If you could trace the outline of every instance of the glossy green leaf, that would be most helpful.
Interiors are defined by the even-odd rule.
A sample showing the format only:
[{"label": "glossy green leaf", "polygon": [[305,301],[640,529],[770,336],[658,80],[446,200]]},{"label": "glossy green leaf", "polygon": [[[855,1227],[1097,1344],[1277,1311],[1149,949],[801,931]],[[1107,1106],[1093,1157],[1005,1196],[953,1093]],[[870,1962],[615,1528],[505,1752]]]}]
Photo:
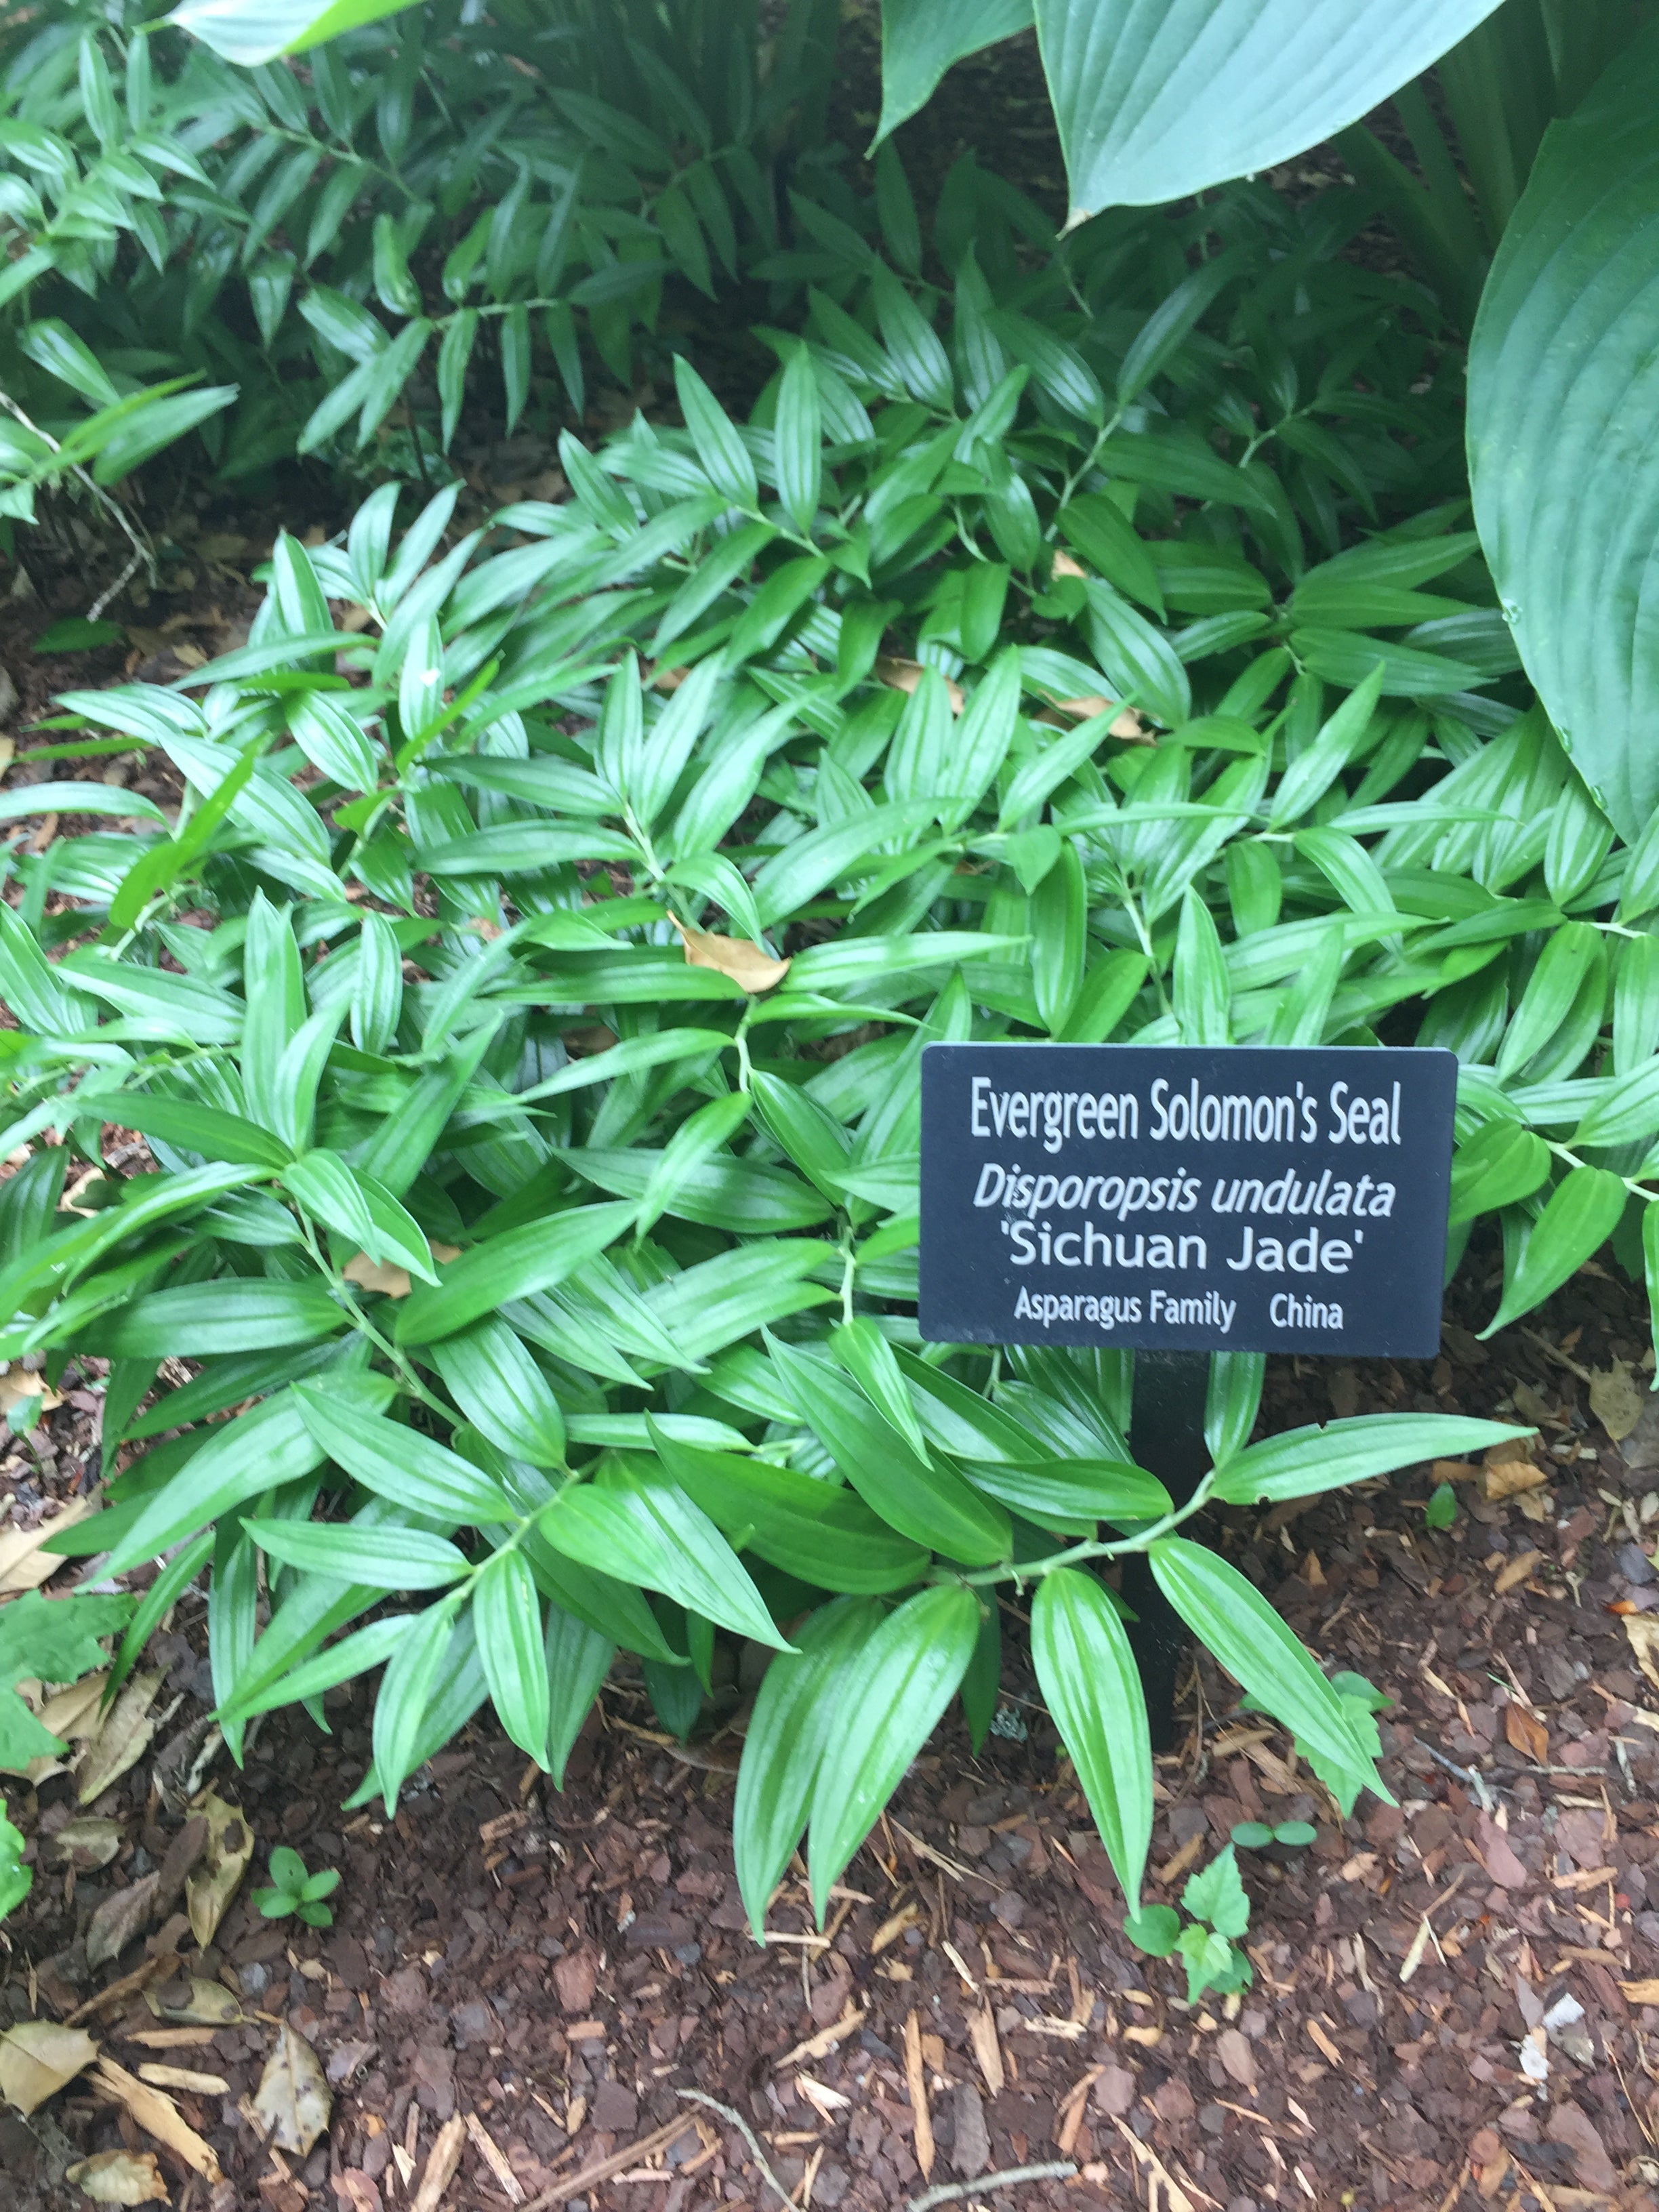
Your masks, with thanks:
[{"label": "glossy green leaf", "polygon": [[586,1484],[565,1488],[540,1516],[539,1530],[550,1543],[575,1560],[623,1580],[641,1583],[736,1633],[783,1651],[791,1648],[774,1623],[757,1589],[713,1522],[677,1486],[661,1478],[628,1469],[602,1485]]},{"label": "glossy green leaf", "polygon": [[465,1556],[447,1540],[416,1530],[378,1527],[358,1531],[351,1523],[248,1518],[240,1524],[255,1544],[270,1557],[300,1571],[388,1590],[437,1589],[463,1578],[471,1570]]},{"label": "glossy green leaf", "polygon": [[545,1759],[550,1717],[550,1686],[540,1600],[530,1568],[520,1551],[505,1548],[489,1561],[480,1573],[473,1588],[472,1609],[479,1654],[495,1711],[509,1739],[540,1765]]},{"label": "glossy green leaf", "polygon": [[429,1344],[448,1336],[501,1306],[552,1288],[591,1260],[629,1225],[633,1209],[626,1205],[602,1204],[558,1213],[507,1231],[469,1249],[443,1268],[437,1286],[416,1291],[399,1305],[396,1334],[400,1344]]},{"label": "glossy green leaf", "polygon": [[337,1333],[349,1318],[325,1284],[247,1278],[222,1278],[211,1281],[156,1291],[133,1300],[106,1322],[90,1324],[90,1336],[106,1358],[201,1357],[315,1343]]},{"label": "glossy green leaf", "polygon": [[568,1758],[611,1664],[616,1647],[611,1642],[556,1604],[549,1605],[544,1650],[550,1703],[549,1735],[544,1763],[556,1788],[562,1790]]},{"label": "glossy green leaf", "polygon": [[1503,1297],[1496,1314],[1480,1334],[1486,1338],[1539,1304],[1562,1284],[1612,1235],[1624,1212],[1627,1193],[1622,1177],[1607,1170],[1588,1166],[1571,1168],[1550,1196],[1515,1265],[1507,1267]]},{"label": "glossy green leaf", "polygon": [[921,1579],[930,1562],[930,1553],[897,1535],[852,1491],[758,1459],[708,1450],[675,1440],[659,1423],[651,1419],[648,1431],[670,1478],[729,1538],[775,1567],[822,1588],[856,1594],[885,1593],[904,1589]]},{"label": "glossy green leaf", "polygon": [[1405,1413],[1358,1416],[1288,1431],[1243,1449],[1219,1465],[1211,1493],[1224,1502],[1238,1504],[1277,1503],[1365,1480],[1436,1458],[1455,1458],[1524,1437],[1532,1431],[1463,1416]]},{"label": "glossy green leaf", "polygon": [[1183,1620],[1245,1690],[1318,1753],[1368,1783],[1380,1795],[1387,1796],[1370,1754],[1356,1737],[1343,1702],[1304,1646],[1243,1575],[1213,1553],[1182,1537],[1159,1538],[1150,1548],[1149,1558],[1157,1583]]},{"label": "glossy green leaf", "polygon": [[1042,1695],[1075,1768],[1102,1839],[1131,1908],[1138,1910],[1153,1818],[1152,1745],[1139,1674],[1117,1609],[1096,1578],[1075,1569],[1058,1569],[1039,1581],[1031,1611],[1032,1657]]},{"label": "glossy green leaf", "polygon": [[870,1602],[843,1599],[815,1611],[798,1632],[798,1649],[771,1660],[756,1697],[739,1769],[732,1814],[733,1845],[740,1893],[756,1938],[763,1938],[769,1899],[804,1832],[824,1752],[846,1722],[845,1686],[855,1660],[883,1620],[878,1607]]},{"label": "glossy green leaf", "polygon": [[882,109],[877,137],[878,143],[927,102],[944,74],[955,61],[1030,27],[1033,19],[1031,0],[960,0],[960,3],[944,10],[928,0],[882,0]]},{"label": "glossy green leaf", "polygon": [[416,1512],[453,1524],[503,1522],[514,1517],[504,1492],[488,1474],[441,1444],[404,1425],[352,1406],[313,1382],[294,1385],[283,1396],[293,1401],[318,1449],[366,1487]]},{"label": "glossy green leaf", "polygon": [[501,1320],[492,1316],[434,1344],[429,1358],[469,1421],[501,1450],[537,1465],[553,1466],[563,1463],[566,1425],[551,1387],[519,1337]]},{"label": "glossy green leaf", "polygon": [[841,1679],[836,1725],[823,1747],[811,1798],[808,1855],[813,1905],[818,1924],[823,1926],[830,1886],[839,1879],[960,1685],[973,1655],[979,1629],[980,1603],[974,1592],[961,1586],[940,1585],[921,1593],[890,1615],[863,1644]]},{"label": "glossy green leaf", "polygon": [[1549,1177],[1553,1158],[1543,1139],[1517,1122],[1499,1120],[1486,1123],[1455,1153],[1451,1172],[1449,1218],[1453,1225],[1531,1196]]}]

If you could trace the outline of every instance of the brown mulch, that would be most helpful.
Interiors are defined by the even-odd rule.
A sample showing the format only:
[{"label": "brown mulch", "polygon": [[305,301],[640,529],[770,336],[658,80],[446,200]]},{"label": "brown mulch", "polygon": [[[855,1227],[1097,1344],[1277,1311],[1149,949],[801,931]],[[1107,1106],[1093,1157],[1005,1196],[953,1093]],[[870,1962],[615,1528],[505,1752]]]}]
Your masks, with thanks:
[{"label": "brown mulch", "polygon": [[[179,2207],[386,2212],[412,2203],[433,2148],[461,2139],[443,2207],[483,2212],[540,2198],[614,2212],[694,2212],[777,2203],[731,2124],[678,2093],[697,2088],[743,2116],[797,2205],[897,2208],[927,2186],[919,2163],[931,2131],[933,2184],[1063,2160],[1074,2176],[971,2193],[981,2204],[1389,2208],[1650,2206],[1659,2172],[1659,2008],[1632,1987],[1659,1972],[1659,1690],[1642,1671],[1626,1625],[1655,1607],[1655,1416],[1616,1448],[1588,1407],[1587,1376],[1644,1357],[1644,1304],[1611,1262],[1583,1272],[1538,1317],[1482,1346],[1460,1291],[1438,1363],[1274,1364],[1265,1427],[1358,1410],[1466,1409],[1540,1421],[1545,1486],[1491,1503],[1467,1481],[1453,1531],[1424,1531],[1427,1470],[1260,1516],[1231,1511],[1209,1530],[1328,1662],[1358,1669],[1398,1700],[1382,1724],[1395,1808],[1364,1800],[1350,1822],[1206,1661],[1188,1686],[1184,1747],[1163,1764],[1150,1898],[1170,1897],[1243,1819],[1314,1821],[1313,1846],[1243,1852],[1255,1979],[1240,1997],[1187,2005],[1175,1964],[1143,1958],[1121,1936],[1121,1900],[1019,1652],[1012,1656],[999,1727],[975,1759],[953,1723],[930,1746],[843,1882],[826,1943],[814,1940],[800,1883],[785,1885],[764,1949],[746,1932],[731,1871],[729,1747],[671,1747],[625,1672],[609,1686],[560,1795],[481,1723],[418,1775],[395,1816],[339,1809],[368,1760],[368,1707],[360,1690],[330,1693],[331,1737],[296,1714],[267,1723],[240,1776],[222,1757],[210,1778],[246,1811],[264,1856],[279,1841],[345,1875],[331,1931],[264,1922],[243,1899],[195,1970],[227,1983],[251,2017],[175,2059],[225,2081],[225,2094],[174,2094],[230,2177],[216,2192],[159,2148]],[[130,1840],[112,1866],[74,1879],[46,1867],[15,1918],[0,2017],[63,2017],[137,1964],[180,1948],[176,1921],[91,1974],[84,1934],[99,1902],[159,1864],[183,1821],[154,1781],[166,1747],[91,1808],[122,1820]],[[52,2184],[68,2157],[121,2142],[122,2114],[75,2087],[26,2124],[0,2122],[0,2160],[19,2212],[84,2201]],[[307,2159],[270,2154],[241,2112],[283,2019],[314,2045],[336,2094],[331,2129]],[[86,1393],[48,1417],[46,1464],[17,1449],[0,1470],[21,1521],[80,1486],[91,1437]],[[208,1695],[194,1601],[153,1649],[184,1728]],[[92,2024],[132,2071],[155,2018],[135,1995]],[[41,1841],[76,1810],[61,1778],[13,1813]]]}]

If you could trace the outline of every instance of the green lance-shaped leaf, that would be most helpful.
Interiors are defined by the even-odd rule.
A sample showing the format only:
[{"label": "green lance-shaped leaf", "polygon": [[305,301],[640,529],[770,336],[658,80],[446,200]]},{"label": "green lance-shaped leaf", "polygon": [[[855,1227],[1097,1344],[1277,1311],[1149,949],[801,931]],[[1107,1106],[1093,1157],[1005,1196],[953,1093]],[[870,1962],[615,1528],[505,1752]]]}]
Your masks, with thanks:
[{"label": "green lance-shaped leaf", "polygon": [[1042,1693],[1081,1782],[1104,1846],[1132,1909],[1137,1910],[1152,1825],[1152,1767],[1149,1724],[1139,1676],[1124,1626],[1111,1600],[1094,1576],[1073,1569],[1058,1569],[1040,1581],[1031,1613],[1033,1660]]},{"label": "green lance-shaped leaf", "polygon": [[110,1358],[203,1357],[319,1342],[338,1332],[349,1318],[324,1284],[246,1277],[222,1279],[164,1290],[137,1298],[105,1320],[90,1324],[85,1346]]},{"label": "green lance-shaped leaf", "polygon": [[1212,1496],[1230,1504],[1274,1503],[1310,1495],[1437,1457],[1453,1458],[1515,1439],[1532,1432],[1477,1419],[1429,1414],[1380,1414],[1335,1420],[1322,1427],[1308,1426],[1273,1437],[1237,1452],[1221,1466],[1213,1480]]},{"label": "green lance-shaped leaf", "polygon": [[549,1603],[544,1650],[550,1704],[549,1735],[544,1762],[556,1788],[562,1789],[568,1757],[612,1662],[616,1648],[613,1643],[557,1605]]},{"label": "green lance-shaped leaf", "polygon": [[565,1428],[562,1413],[550,1383],[517,1334],[496,1316],[489,1316],[432,1346],[430,1356],[447,1387],[471,1424],[501,1450],[536,1465],[561,1465],[565,1453]]},{"label": "green lance-shaped leaf", "polygon": [[507,1548],[490,1559],[479,1575],[473,1594],[473,1616],[480,1656],[496,1712],[509,1739],[539,1765],[545,1761],[550,1713],[550,1694],[540,1596],[528,1565],[520,1551]]},{"label": "green lance-shaped leaf", "polygon": [[404,1425],[346,1403],[331,1389],[295,1383],[286,1395],[300,1408],[306,1428],[321,1451],[368,1489],[416,1512],[453,1523],[505,1523],[514,1517],[509,1499],[494,1479],[455,1452]]},{"label": "green lance-shaped leaf", "polygon": [[1314,1750],[1388,1798],[1370,1753],[1357,1738],[1342,1700],[1303,1644],[1240,1572],[1212,1552],[1182,1537],[1159,1539],[1150,1547],[1149,1557],[1157,1583],[1192,1631],[1242,1686]]},{"label": "green lance-shaped leaf", "polygon": [[1652,27],[1617,58],[1571,118],[1552,125],[1500,244],[1484,294],[1470,349],[1468,440],[1475,511],[1482,544],[1524,665],[1589,792],[1632,844],[1659,809],[1659,754],[1645,735],[1659,702],[1659,641],[1649,611],[1659,573],[1653,514],[1659,495],[1659,450],[1645,432],[1659,401],[1659,149],[1651,131],[1659,29]]},{"label": "green lance-shaped leaf", "polygon": [[380,1682],[374,1706],[372,1739],[376,1777],[390,1816],[402,1784],[420,1762],[424,1723],[428,1709],[438,1693],[449,1648],[458,1600],[445,1600],[415,1616],[415,1625],[398,1638]]},{"label": "green lance-shaped leaf", "polygon": [[1572,1169],[1553,1193],[1508,1275],[1498,1310],[1480,1335],[1487,1338],[1540,1303],[1570,1277],[1611,1236],[1624,1211],[1627,1194],[1623,1178],[1609,1171],[1586,1165]]},{"label": "green lance-shaped leaf", "polygon": [[1497,1121],[1484,1124],[1455,1154],[1451,1170],[1449,1219],[1452,1226],[1531,1196],[1549,1177],[1553,1158],[1545,1140],[1517,1122]]},{"label": "green lance-shaped leaf", "polygon": [[1079,1459],[1067,1456],[1015,1466],[969,1462],[965,1472],[974,1486],[1040,1526],[1066,1534],[1092,1535],[1100,1519],[1121,1525],[1157,1519],[1173,1510],[1170,1497],[1158,1480],[1127,1462]]},{"label": "green lance-shaped leaf", "polygon": [[960,1585],[940,1585],[917,1595],[890,1616],[864,1645],[844,1678],[836,1729],[824,1750],[812,1796],[808,1855],[813,1904],[819,1926],[823,1925],[830,1888],[847,1867],[963,1680],[978,1639],[981,1604],[973,1592]]},{"label": "green lance-shaped leaf", "polygon": [[1305,0],[1035,0],[1036,29],[1071,181],[1072,222],[1110,205],[1153,205],[1193,194],[1224,179],[1267,168],[1353,122],[1435,61],[1491,13],[1497,0],[1332,0],[1311,9]]},{"label": "green lance-shaped leaf", "polygon": [[774,1890],[804,1832],[823,1752],[845,1717],[844,1686],[852,1663],[883,1620],[878,1606],[846,1597],[817,1610],[798,1632],[798,1650],[771,1661],[757,1695],[739,1768],[732,1816],[733,1844],[740,1893],[757,1940],[763,1936],[766,1910]]},{"label": "green lance-shaped leaf", "polygon": [[776,1340],[770,1346],[774,1364],[800,1409],[802,1417],[830,1452],[844,1477],[881,1518],[910,1540],[970,1565],[987,1565],[1010,1554],[1012,1532],[1006,1510],[975,1493],[953,1469],[922,1461],[843,1370]]},{"label": "green lance-shaped leaf", "polygon": [[445,1267],[437,1287],[417,1289],[399,1308],[397,1333],[401,1344],[427,1344],[447,1336],[500,1306],[550,1289],[589,1261],[630,1224],[635,1209],[626,1204],[603,1204],[567,1211],[508,1231],[469,1249]]},{"label": "green lance-shaped leaf", "polygon": [[647,1429],[670,1477],[716,1525],[768,1563],[824,1589],[856,1594],[885,1593],[908,1588],[925,1575],[931,1554],[890,1530],[853,1490],[755,1458],[707,1449],[675,1440],[660,1424],[647,1416]]},{"label": "green lance-shaped leaf", "polygon": [[440,1589],[461,1579],[471,1571],[466,1556],[446,1539],[416,1529],[356,1528],[350,1524],[250,1517],[241,1523],[253,1542],[270,1557],[302,1571],[382,1589]]},{"label": "green lance-shaped leaf", "polygon": [[792,1648],[775,1625],[761,1595],[714,1523],[674,1483],[629,1468],[617,1471],[603,1483],[568,1487],[540,1516],[538,1527],[549,1543],[572,1559],[623,1582],[643,1583],[738,1635],[785,1651]]}]

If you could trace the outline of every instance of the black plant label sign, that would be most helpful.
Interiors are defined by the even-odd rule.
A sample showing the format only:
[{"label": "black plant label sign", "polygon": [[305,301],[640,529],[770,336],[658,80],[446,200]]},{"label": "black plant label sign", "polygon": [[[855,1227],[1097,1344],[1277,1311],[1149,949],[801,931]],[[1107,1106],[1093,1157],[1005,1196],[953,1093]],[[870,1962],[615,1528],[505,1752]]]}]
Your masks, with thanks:
[{"label": "black plant label sign", "polygon": [[920,1332],[927,1340],[1432,1357],[1438,1352],[1457,1064],[1452,1052],[1431,1048],[1294,1048],[968,1043],[929,1045],[923,1054]]}]

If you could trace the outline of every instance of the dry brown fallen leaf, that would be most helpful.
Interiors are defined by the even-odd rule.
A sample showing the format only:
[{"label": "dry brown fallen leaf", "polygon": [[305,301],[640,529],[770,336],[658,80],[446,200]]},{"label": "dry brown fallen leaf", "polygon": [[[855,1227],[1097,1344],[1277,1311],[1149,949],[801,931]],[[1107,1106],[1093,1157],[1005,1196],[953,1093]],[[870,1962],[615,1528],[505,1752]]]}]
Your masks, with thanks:
[{"label": "dry brown fallen leaf", "polygon": [[1623,1615],[1623,1624],[1633,1652],[1642,1670],[1656,1688],[1659,1690],[1659,1667],[1655,1664],[1656,1651],[1659,1651],[1659,1615],[1649,1613]]},{"label": "dry brown fallen leaf", "polygon": [[[78,1522],[95,1510],[99,1501],[95,1494],[71,1502],[55,1518],[28,1530],[9,1530],[0,1535],[0,1593],[12,1594],[39,1587],[67,1562],[59,1555],[42,1549],[46,1540]],[[43,1378],[0,1376],[0,1395],[15,1381],[33,1383]],[[16,1401],[0,1396],[0,1416]],[[49,1401],[53,1406],[62,1401],[54,1392]]]},{"label": "dry brown fallen leaf", "polygon": [[278,2149],[300,2155],[307,2154],[328,2125],[332,2100],[321,2067],[310,2044],[283,2022],[252,2100],[252,2110]]},{"label": "dry brown fallen leaf", "polygon": [[18,2023],[0,2037],[0,2096],[27,2117],[97,2057],[99,2045],[86,2032],[40,2019]]},{"label": "dry brown fallen leaf", "polygon": [[88,1743],[97,1735],[102,1724],[98,1709],[108,1680],[108,1669],[102,1669],[58,1691],[41,1703],[37,1712],[43,1726],[58,1738]]},{"label": "dry brown fallen leaf", "polygon": [[1068,577],[1084,580],[1089,580],[1090,572],[1086,569],[1068,553],[1063,550],[1057,550],[1054,555],[1051,566],[1051,575],[1062,578]]},{"label": "dry brown fallen leaf", "polygon": [[1482,1487],[1486,1499],[1496,1502],[1541,1487],[1547,1479],[1545,1471],[1527,1459],[1506,1458],[1486,1466],[1483,1470]]},{"label": "dry brown fallen leaf", "polygon": [[214,2187],[223,2179],[212,2148],[185,2121],[170,2098],[163,2092],[143,2082],[106,2057],[100,2058],[93,2085],[107,2100],[122,2104],[139,2128],[170,2148]]},{"label": "dry brown fallen leaf", "polygon": [[[908,694],[915,693],[924,672],[924,665],[915,660],[890,656],[880,656],[875,663],[875,672],[879,681]],[[960,685],[949,677],[944,678],[946,691],[953,714],[961,714],[965,703],[965,696]]]},{"label": "dry brown fallen leaf", "polygon": [[1521,1554],[1509,1559],[1498,1572],[1494,1581],[1494,1594],[1504,1595],[1528,1578],[1540,1562],[1542,1555],[1537,1549],[1529,1549]]},{"label": "dry brown fallen leaf", "polygon": [[1548,1758],[1548,1735],[1547,1728],[1535,1714],[1521,1705],[1512,1703],[1504,1707],[1504,1726],[1506,1739],[1510,1746],[1540,1765],[1547,1764]]},{"label": "dry brown fallen leaf", "polygon": [[164,1678],[158,1670],[135,1673],[114,1702],[98,1732],[75,1765],[79,1802],[86,1804],[94,1801],[138,1760],[147,1748],[155,1731],[159,1717],[149,1710]]},{"label": "dry brown fallen leaf", "polygon": [[1619,1985],[1626,1998],[1632,2003],[1638,2005],[1659,2005],[1659,1978],[1647,1978],[1632,1980],[1622,1980]]},{"label": "dry brown fallen leaf", "polygon": [[202,1950],[208,1948],[252,1859],[254,1844],[253,1833],[240,1812],[209,1790],[193,1802],[191,1810],[207,1818],[209,1838],[203,1856],[185,1879],[185,1901],[192,1934]]},{"label": "dry brown fallen leaf", "polygon": [[86,1954],[88,1965],[95,1968],[114,1960],[149,1923],[160,1886],[159,1872],[153,1872],[112,1893],[96,1909],[86,1936]]},{"label": "dry brown fallen leaf", "polygon": [[86,1814],[71,1820],[46,1841],[46,1849],[48,1858],[70,1862],[78,1871],[90,1871],[108,1864],[118,1854],[126,1836],[122,1822]]},{"label": "dry brown fallen leaf", "polygon": [[[411,1293],[412,1281],[407,1270],[398,1265],[372,1261],[361,1251],[349,1259],[342,1271],[345,1279],[364,1288],[384,1292],[395,1299],[407,1297]],[[441,1265],[459,1256],[459,1249],[428,1240],[428,1249],[434,1262]]]},{"label": "dry brown fallen leaf", "polygon": [[1638,1426],[1648,1395],[1638,1380],[1629,1362],[1615,1359],[1610,1370],[1592,1370],[1589,1394],[1591,1408],[1613,1443],[1620,1443]]},{"label": "dry brown fallen leaf", "polygon": [[168,2203],[172,2200],[154,2154],[114,2149],[99,2154],[68,2168],[66,2179],[94,2203],[129,2207],[155,2202]]},{"label": "dry brown fallen leaf", "polygon": [[690,927],[671,915],[682,937],[688,964],[708,968],[726,975],[750,995],[758,995],[775,988],[786,976],[792,963],[789,958],[777,960],[747,939],[724,937]]}]

